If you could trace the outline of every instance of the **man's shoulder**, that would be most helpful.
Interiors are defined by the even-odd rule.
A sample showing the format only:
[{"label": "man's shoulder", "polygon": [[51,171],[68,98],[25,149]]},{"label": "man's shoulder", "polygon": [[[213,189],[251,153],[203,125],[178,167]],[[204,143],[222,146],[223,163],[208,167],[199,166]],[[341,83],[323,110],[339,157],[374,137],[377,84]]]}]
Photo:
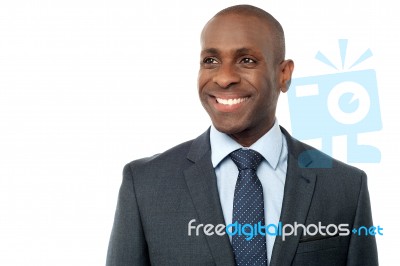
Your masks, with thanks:
[{"label": "man's shoulder", "polygon": [[350,173],[353,175],[359,175],[357,176],[365,175],[364,171],[354,166],[350,165],[332,157],[313,147],[293,137],[284,129],[282,129],[288,143],[288,151],[292,158],[296,160],[298,167],[303,168],[314,169],[319,172],[322,171],[326,171],[344,174],[345,173]]},{"label": "man's shoulder", "polygon": [[[347,171],[360,174],[365,173],[361,169],[334,158],[311,146],[300,141],[299,141],[305,149],[303,152],[304,154],[300,154],[299,159],[299,165],[300,165],[312,168],[325,168],[338,171]],[[301,155],[306,155],[312,158],[312,162],[310,165],[306,166],[302,160],[303,159]]]},{"label": "man's shoulder", "polygon": [[360,169],[345,163],[330,156],[311,146],[293,138],[291,139],[293,150],[289,149],[288,170],[294,173],[299,173],[303,176],[316,177],[317,183],[318,191],[325,193],[323,197],[329,197],[336,198],[340,195],[343,195],[348,198],[358,194],[363,185],[367,183],[367,176],[365,172]]},{"label": "man's shoulder", "polygon": [[177,164],[183,160],[186,160],[186,157],[194,140],[194,139],[187,141],[179,144],[161,153],[156,154],[152,156],[136,159],[128,163],[125,167],[129,167],[132,169],[148,168],[155,169],[164,166],[173,165]]},{"label": "man's shoulder", "polygon": [[132,161],[125,166],[125,171],[129,169],[132,172],[138,172],[150,175],[154,174],[173,173],[179,171],[191,165],[196,160],[210,150],[209,137],[209,129],[208,129],[196,138],[179,144],[161,153],[148,157],[139,159]]}]

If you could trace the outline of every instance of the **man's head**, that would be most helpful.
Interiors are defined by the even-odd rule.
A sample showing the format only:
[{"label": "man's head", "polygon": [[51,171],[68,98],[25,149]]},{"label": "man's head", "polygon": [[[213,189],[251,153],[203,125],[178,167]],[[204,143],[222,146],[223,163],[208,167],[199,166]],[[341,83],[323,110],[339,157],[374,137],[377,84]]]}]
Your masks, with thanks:
[{"label": "man's head", "polygon": [[284,60],[285,53],[284,34],[281,25],[269,14],[263,10],[256,7],[245,5],[240,5],[227,8],[216,14],[205,26],[201,35],[201,60],[198,80],[199,96],[204,107],[210,116],[215,127],[220,131],[228,134],[244,146],[249,146],[268,131],[272,126],[274,122],[277,102],[280,92],[287,92],[294,65],[291,60]]}]

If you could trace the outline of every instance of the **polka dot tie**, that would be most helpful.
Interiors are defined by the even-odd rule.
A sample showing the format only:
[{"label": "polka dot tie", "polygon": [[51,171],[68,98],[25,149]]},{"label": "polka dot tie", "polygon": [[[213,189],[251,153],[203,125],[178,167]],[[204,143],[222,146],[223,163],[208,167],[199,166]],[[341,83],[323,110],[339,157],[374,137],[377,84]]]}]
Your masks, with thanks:
[{"label": "polka dot tie", "polygon": [[[232,224],[236,223],[242,227],[237,233],[232,236],[232,244],[237,266],[242,266],[246,265],[250,266],[267,265],[266,241],[266,237],[260,234],[255,232],[255,225],[257,225],[257,232],[259,224],[265,226],[264,215],[264,205],[262,185],[256,174],[256,170],[263,158],[258,152],[248,149],[238,149],[229,155],[238,168],[239,174],[236,184],[234,195],[233,211]],[[243,230],[248,233],[239,235],[238,232]],[[249,224],[252,228],[247,225],[243,228],[244,224]],[[251,232],[254,234],[250,240]]]}]

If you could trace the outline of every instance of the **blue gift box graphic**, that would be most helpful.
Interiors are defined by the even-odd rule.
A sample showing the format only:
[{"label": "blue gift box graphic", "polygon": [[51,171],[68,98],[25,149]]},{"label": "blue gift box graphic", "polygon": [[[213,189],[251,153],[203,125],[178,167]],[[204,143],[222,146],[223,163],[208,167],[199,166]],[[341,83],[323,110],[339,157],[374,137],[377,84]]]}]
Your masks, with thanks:
[{"label": "blue gift box graphic", "polygon": [[[360,145],[357,141],[357,134],[376,131],[382,129],[376,73],[372,68],[367,70],[351,71],[315,76],[302,77],[293,79],[288,93],[289,107],[293,135],[301,140],[322,138],[322,151],[331,155],[332,147],[332,136],[347,135],[347,161],[351,163],[376,163],[380,161],[381,157],[379,149],[369,145]],[[338,40],[342,57],[342,66],[344,67],[345,54],[348,40]],[[373,54],[368,49],[350,68],[360,63]],[[316,58],[324,63],[336,68],[322,53],[318,52]]]}]

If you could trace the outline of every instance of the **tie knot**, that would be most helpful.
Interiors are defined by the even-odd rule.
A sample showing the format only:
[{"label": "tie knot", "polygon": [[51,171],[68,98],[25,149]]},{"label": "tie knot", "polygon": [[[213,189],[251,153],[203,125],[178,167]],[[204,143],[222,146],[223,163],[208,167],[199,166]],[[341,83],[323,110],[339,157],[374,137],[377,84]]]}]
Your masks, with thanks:
[{"label": "tie knot", "polygon": [[234,151],[229,155],[238,168],[240,170],[251,169],[256,170],[263,158],[261,154],[260,154],[256,151],[249,149],[239,149]]}]

